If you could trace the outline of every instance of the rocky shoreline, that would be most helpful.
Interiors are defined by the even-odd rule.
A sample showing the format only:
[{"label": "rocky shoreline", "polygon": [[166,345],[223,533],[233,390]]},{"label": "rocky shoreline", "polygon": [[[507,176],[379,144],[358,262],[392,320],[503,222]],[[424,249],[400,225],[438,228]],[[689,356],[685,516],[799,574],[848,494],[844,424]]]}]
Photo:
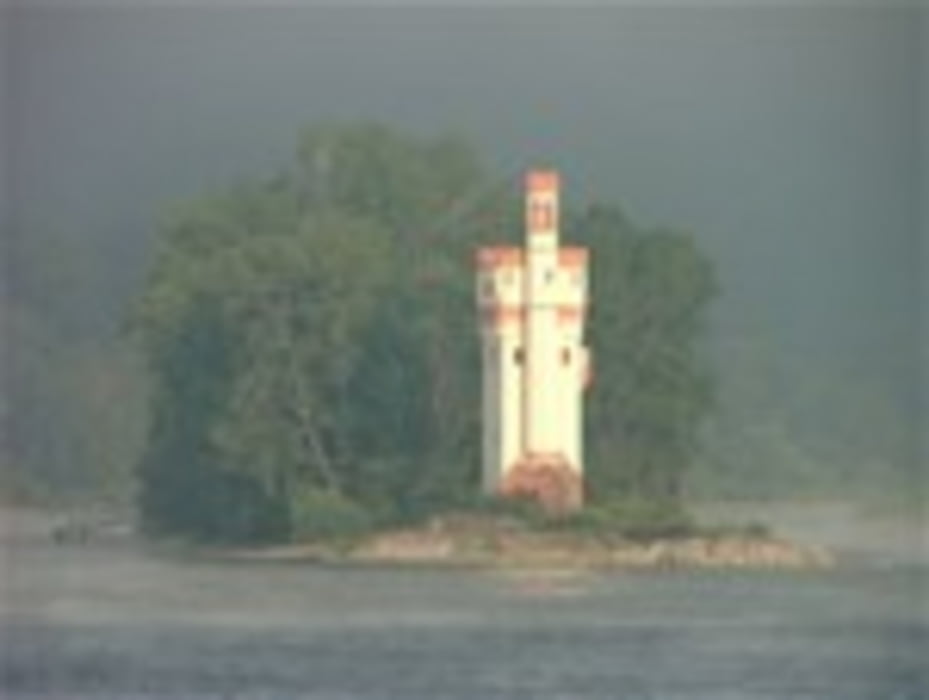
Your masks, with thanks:
[{"label": "rocky shoreline", "polygon": [[600,534],[531,530],[500,522],[458,521],[438,518],[425,527],[381,532],[351,543],[317,542],[218,553],[224,558],[254,561],[308,561],[333,564],[414,565],[473,567],[558,567],[588,569],[763,569],[818,570],[832,568],[836,563],[834,555],[825,548],[791,542],[778,537],[737,534],[706,535],[638,541]]}]

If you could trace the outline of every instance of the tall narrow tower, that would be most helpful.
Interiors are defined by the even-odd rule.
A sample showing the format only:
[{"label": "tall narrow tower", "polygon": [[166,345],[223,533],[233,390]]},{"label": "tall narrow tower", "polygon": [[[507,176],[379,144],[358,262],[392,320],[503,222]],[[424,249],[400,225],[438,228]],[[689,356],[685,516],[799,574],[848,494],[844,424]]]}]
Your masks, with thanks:
[{"label": "tall narrow tower", "polygon": [[581,506],[583,498],[582,424],[582,394],[589,375],[589,353],[583,344],[584,322],[587,303],[587,249],[559,246],[559,177],[555,171],[537,170],[527,173],[525,209],[526,239],[524,248],[504,246],[486,247],[478,250],[478,293],[483,345],[483,486],[486,493],[535,497],[550,511],[565,512]]}]

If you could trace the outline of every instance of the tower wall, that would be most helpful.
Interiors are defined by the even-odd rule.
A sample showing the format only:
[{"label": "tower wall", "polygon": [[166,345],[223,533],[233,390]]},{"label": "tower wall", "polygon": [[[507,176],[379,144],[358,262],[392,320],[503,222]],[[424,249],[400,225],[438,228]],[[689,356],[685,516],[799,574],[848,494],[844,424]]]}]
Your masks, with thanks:
[{"label": "tower wall", "polygon": [[523,389],[524,417],[524,450],[528,456],[553,456],[562,451],[563,439],[559,407],[561,396],[559,354],[559,328],[558,309],[560,298],[558,254],[558,178],[553,172],[532,172],[527,177],[526,217],[527,255],[524,295],[526,315],[525,328],[526,363]]},{"label": "tower wall", "polygon": [[560,345],[562,365],[559,369],[560,402],[559,402],[562,443],[562,449],[569,466],[577,472],[581,472],[580,437],[580,412],[579,389],[575,376],[577,365],[577,348],[574,342],[574,334],[572,329],[562,328]]},{"label": "tower wall", "polygon": [[501,449],[502,445],[503,415],[501,397],[501,385],[498,358],[499,343],[495,335],[485,329],[482,334],[482,412],[481,416],[482,442],[482,486],[485,493],[492,493],[498,490],[501,476],[500,467],[502,459]]},{"label": "tower wall", "polygon": [[562,428],[564,449],[569,465],[580,474],[583,470],[583,453],[582,449],[583,435],[583,393],[587,355],[583,340],[587,300],[587,267],[588,257],[586,249],[575,247],[564,247],[559,250],[559,298],[560,354],[561,364],[560,379],[562,395]]},{"label": "tower wall", "polygon": [[482,317],[482,453],[483,457],[482,476],[483,487],[486,493],[497,493],[507,470],[518,460],[522,450],[522,356],[523,352],[522,305],[522,250],[510,247],[482,248],[478,254],[478,300]]},{"label": "tower wall", "polygon": [[519,459],[522,451],[523,438],[522,411],[522,369],[520,359],[523,353],[521,323],[511,322],[501,333],[501,351],[498,357],[500,369],[500,399],[503,429],[501,433],[500,452],[496,480],[493,485],[493,493],[498,492],[506,474]]}]

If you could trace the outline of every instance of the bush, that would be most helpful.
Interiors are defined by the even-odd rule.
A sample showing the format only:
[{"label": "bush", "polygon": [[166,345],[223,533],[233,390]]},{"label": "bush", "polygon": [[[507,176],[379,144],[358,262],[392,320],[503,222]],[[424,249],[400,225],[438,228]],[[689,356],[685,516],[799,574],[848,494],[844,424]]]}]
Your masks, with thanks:
[{"label": "bush", "polygon": [[747,537],[757,539],[766,539],[772,537],[771,529],[767,524],[756,521],[752,521],[742,526],[742,533]]},{"label": "bush", "polygon": [[[148,480],[139,493],[140,522],[143,534],[158,537],[177,537],[194,542],[228,545],[255,544],[277,541],[287,536],[288,516],[287,504],[270,498],[255,479],[232,471],[218,468],[205,460],[173,461],[151,459],[145,462],[146,469],[142,474],[143,481]],[[158,478],[148,479],[157,471]]]},{"label": "bush", "polygon": [[539,503],[530,497],[512,497],[492,496],[480,493],[461,505],[460,510],[478,515],[485,515],[491,517],[498,517],[513,518],[533,527],[542,524],[548,519]]},{"label": "bush", "polygon": [[606,535],[618,535],[632,539],[643,540],[662,538],[682,537],[694,534],[696,527],[694,520],[679,504],[641,498],[617,499],[597,505],[587,507],[580,511],[554,522],[554,526]]},{"label": "bush", "polygon": [[291,498],[291,539],[299,541],[308,541],[330,539],[350,539],[359,537],[372,529],[372,518],[364,508],[337,492],[324,490],[311,486],[303,486],[297,488]]}]

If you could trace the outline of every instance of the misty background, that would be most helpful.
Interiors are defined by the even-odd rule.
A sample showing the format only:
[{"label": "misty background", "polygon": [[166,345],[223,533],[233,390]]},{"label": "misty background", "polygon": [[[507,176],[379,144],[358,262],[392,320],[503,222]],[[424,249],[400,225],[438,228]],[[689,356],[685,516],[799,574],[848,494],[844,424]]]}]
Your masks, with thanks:
[{"label": "misty background", "polygon": [[458,133],[472,140],[501,173],[547,163],[562,170],[569,205],[600,198],[621,202],[634,221],[690,230],[715,262],[722,288],[706,343],[718,372],[720,403],[707,429],[705,455],[695,471],[695,490],[735,496],[769,482],[772,490],[832,489],[905,491],[921,476],[920,437],[929,431],[921,400],[929,386],[925,286],[929,143],[929,13],[918,8],[630,7],[563,9],[432,7],[403,8],[31,7],[0,13],[2,84],[4,279],[4,462],[15,472],[76,488],[127,473],[143,436],[145,393],[141,371],[120,330],[125,311],[144,280],[157,221],[173,203],[243,178],[268,175],[288,165],[300,126],[319,121],[379,121],[415,134]]}]

